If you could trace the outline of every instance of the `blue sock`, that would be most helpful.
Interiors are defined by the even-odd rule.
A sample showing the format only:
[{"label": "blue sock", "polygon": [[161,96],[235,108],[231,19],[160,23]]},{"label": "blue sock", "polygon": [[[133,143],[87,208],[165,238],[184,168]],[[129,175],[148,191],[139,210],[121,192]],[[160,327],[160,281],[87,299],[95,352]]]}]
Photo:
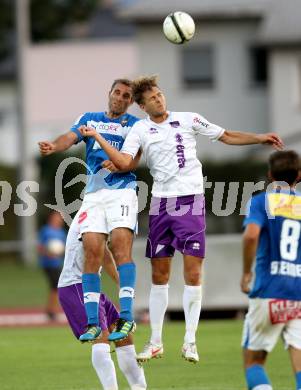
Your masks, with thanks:
[{"label": "blue sock", "polygon": [[82,283],[85,309],[88,321],[88,325],[95,325],[99,326],[99,303],[101,287],[100,286],[100,278],[98,273],[87,273],[82,275]]},{"label": "blue sock", "polygon": [[300,371],[296,373],[296,390],[301,390],[301,371]]},{"label": "blue sock", "polygon": [[119,274],[120,286],[119,296],[120,306],[120,318],[124,319],[128,321],[133,321],[133,307],[134,291],[136,279],[136,268],[135,264],[131,262],[132,263],[127,263],[119,265],[117,268]]},{"label": "blue sock", "polygon": [[248,386],[248,389],[251,390],[257,386],[267,384],[265,385],[270,385],[270,382],[268,377],[262,365],[256,364],[246,369],[246,374],[245,372],[246,377],[246,381]]}]

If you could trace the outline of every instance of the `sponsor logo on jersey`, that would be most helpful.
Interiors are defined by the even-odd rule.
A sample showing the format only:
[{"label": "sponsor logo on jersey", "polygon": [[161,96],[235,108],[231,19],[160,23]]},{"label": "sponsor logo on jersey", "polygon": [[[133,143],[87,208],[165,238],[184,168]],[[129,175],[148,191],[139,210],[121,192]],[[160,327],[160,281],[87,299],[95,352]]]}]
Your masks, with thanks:
[{"label": "sponsor logo on jersey", "polygon": [[120,122],[121,124],[121,126],[125,126],[128,122],[128,119],[124,119]]},{"label": "sponsor logo on jersey", "polygon": [[[120,146],[121,141],[112,140],[108,139],[105,140],[112,146],[118,150],[122,149],[121,148],[121,144]],[[95,141],[93,146],[93,150],[98,149],[102,149],[100,145],[99,145],[97,141]]]},{"label": "sponsor logo on jersey", "polygon": [[299,301],[295,301],[275,299],[276,300],[273,300],[269,301],[269,307],[270,319],[272,324],[285,323],[291,320],[297,319],[301,319],[301,302]]},{"label": "sponsor logo on jersey", "polygon": [[117,132],[121,125],[119,123],[115,123],[109,122],[110,123],[92,121],[88,121],[87,125],[95,129],[100,132]]},{"label": "sponsor logo on jersey", "polygon": [[170,127],[177,128],[181,125],[180,124],[179,121],[173,121],[168,123],[172,126]]},{"label": "sponsor logo on jersey", "polygon": [[175,136],[176,142],[177,142],[176,149],[177,160],[179,168],[183,168],[185,165],[185,160],[186,162],[185,156],[185,152],[184,154],[185,147],[183,144],[183,138],[181,134],[177,133]]},{"label": "sponsor logo on jersey", "polygon": [[204,122],[198,117],[194,117],[193,122],[201,125],[206,128],[210,127],[209,126],[209,123]]},{"label": "sponsor logo on jersey", "polygon": [[150,128],[149,131],[150,134],[154,134],[158,133],[158,130],[155,128]]},{"label": "sponsor logo on jersey", "polygon": [[293,219],[301,220],[301,198],[291,194],[271,193],[273,194],[268,194],[268,198],[269,210],[272,217],[280,216]]},{"label": "sponsor logo on jersey", "polygon": [[183,142],[183,138],[181,134],[177,133],[175,136],[177,143],[178,143],[182,144]]}]

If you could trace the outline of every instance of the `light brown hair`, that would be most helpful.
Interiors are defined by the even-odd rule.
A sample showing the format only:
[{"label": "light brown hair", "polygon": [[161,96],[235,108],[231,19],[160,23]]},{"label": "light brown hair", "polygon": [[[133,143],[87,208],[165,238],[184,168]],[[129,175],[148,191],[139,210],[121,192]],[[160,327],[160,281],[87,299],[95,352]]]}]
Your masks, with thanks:
[{"label": "light brown hair", "polygon": [[144,92],[152,90],[153,87],[158,87],[158,78],[157,74],[152,76],[143,76],[133,81],[133,96],[134,100],[138,105],[143,104],[143,94]]}]

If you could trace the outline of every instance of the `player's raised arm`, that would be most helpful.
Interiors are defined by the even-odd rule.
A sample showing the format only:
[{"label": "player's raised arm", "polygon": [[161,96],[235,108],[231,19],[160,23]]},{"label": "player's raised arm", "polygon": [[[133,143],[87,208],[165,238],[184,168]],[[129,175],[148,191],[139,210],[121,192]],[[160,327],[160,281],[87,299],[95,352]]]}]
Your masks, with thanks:
[{"label": "player's raised arm", "polygon": [[218,140],[226,144],[233,145],[244,145],[259,144],[263,144],[270,145],[277,150],[283,149],[284,144],[279,136],[275,133],[259,134],[226,130]]},{"label": "player's raised arm", "polygon": [[78,137],[75,132],[70,131],[60,136],[52,142],[48,141],[42,141],[38,143],[39,147],[40,153],[43,156],[47,156],[54,153],[58,152],[62,152],[68,149],[74,144],[78,141]]},{"label": "player's raised arm", "polygon": [[119,152],[119,151],[108,143],[94,128],[90,128],[86,126],[80,126],[79,130],[83,136],[88,137],[92,137],[98,142],[101,147],[106,153],[118,170],[129,171],[133,160],[133,156],[123,153]]}]

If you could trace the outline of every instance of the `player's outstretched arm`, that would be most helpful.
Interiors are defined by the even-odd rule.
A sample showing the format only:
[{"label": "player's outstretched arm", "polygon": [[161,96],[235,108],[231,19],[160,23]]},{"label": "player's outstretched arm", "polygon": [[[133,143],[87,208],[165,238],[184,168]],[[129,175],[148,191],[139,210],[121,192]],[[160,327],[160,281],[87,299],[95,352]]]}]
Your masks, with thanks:
[{"label": "player's outstretched arm", "polygon": [[73,132],[70,131],[60,136],[54,141],[53,142],[47,141],[42,141],[38,143],[39,147],[40,153],[43,156],[47,156],[54,153],[58,152],[62,152],[68,149],[74,144],[76,143],[78,139],[77,135]]},{"label": "player's outstretched arm", "polygon": [[249,223],[246,228],[243,237],[243,272],[240,285],[242,292],[247,293],[250,291],[249,285],[252,279],[252,267],[254,259],[255,259],[258,242],[261,229],[260,226],[254,223]]},{"label": "player's outstretched arm", "polygon": [[244,145],[259,144],[263,144],[270,145],[277,150],[281,150],[284,146],[283,142],[279,136],[275,133],[257,134],[251,133],[226,130],[223,134],[218,140],[229,145]]},{"label": "player's outstretched arm", "polygon": [[85,126],[80,126],[79,130],[83,136],[88,137],[92,137],[98,142],[101,147],[106,153],[118,170],[129,171],[133,160],[132,156],[120,152],[115,148],[108,143],[94,128],[90,128]]}]

